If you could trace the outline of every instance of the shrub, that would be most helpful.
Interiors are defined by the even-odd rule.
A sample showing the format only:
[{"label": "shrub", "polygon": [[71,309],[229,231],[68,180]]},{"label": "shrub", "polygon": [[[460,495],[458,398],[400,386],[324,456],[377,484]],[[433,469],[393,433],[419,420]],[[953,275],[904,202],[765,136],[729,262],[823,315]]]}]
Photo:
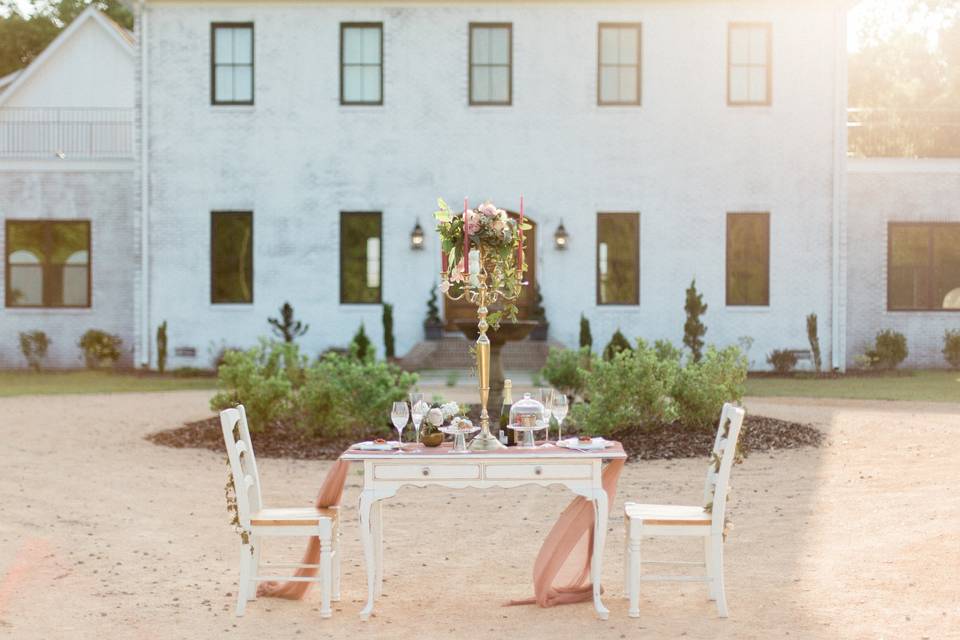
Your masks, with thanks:
[{"label": "shrub", "polygon": [[702,349],[704,345],[703,338],[706,332],[706,326],[702,323],[701,318],[707,311],[707,305],[703,303],[702,295],[697,292],[694,278],[686,292],[686,299],[684,308],[686,313],[686,320],[684,326],[684,333],[683,344],[691,350],[693,362],[699,362],[702,356]]},{"label": "shrub", "polygon": [[45,332],[38,330],[28,332],[23,332],[19,333],[19,342],[21,351],[30,368],[37,371],[41,370],[43,361],[46,357],[49,345],[51,342]]},{"label": "shrub", "polygon": [[120,337],[100,330],[90,329],[84,333],[78,343],[84,354],[86,368],[94,369],[105,366],[114,366],[119,358],[122,341]]},{"label": "shrub", "polygon": [[866,355],[869,359],[871,366],[875,368],[892,370],[905,360],[908,354],[906,338],[903,334],[892,330],[883,330],[876,335],[874,348],[867,351]]},{"label": "shrub", "polygon": [[822,369],[822,363],[818,332],[818,321],[816,313],[811,313],[806,319],[807,333],[816,372],[820,373]]},{"label": "shrub", "polygon": [[456,371],[449,371],[446,376],[445,381],[445,385],[452,388],[457,386],[459,379],[459,373]]},{"label": "shrub", "polygon": [[944,343],[943,354],[946,360],[951,367],[956,369],[960,369],[960,330],[946,330],[944,337]]},{"label": "shrub", "polygon": [[430,325],[441,325],[442,323],[439,314],[439,309],[437,303],[436,283],[434,283],[435,286],[431,288],[427,304],[427,314],[425,320],[425,324]]},{"label": "shrub", "polygon": [[543,298],[539,283],[535,284],[533,300],[529,312],[529,319],[534,320],[542,324],[546,322],[546,312],[543,306]]},{"label": "shrub", "polygon": [[682,358],[682,351],[676,347],[668,340],[661,339],[654,342],[654,349],[659,359],[677,362],[679,364]]},{"label": "shrub", "polygon": [[782,350],[778,349],[771,352],[766,361],[773,366],[774,370],[778,373],[785,374],[791,372],[797,364],[797,356],[792,350]]},{"label": "shrub", "polygon": [[385,357],[389,359],[393,358],[395,354],[395,342],[393,330],[393,304],[383,303],[382,316],[383,331],[385,350]]},{"label": "shrub", "polygon": [[591,358],[589,348],[585,347],[576,350],[551,347],[545,364],[539,375],[551,385],[569,397],[578,396],[583,390],[586,376],[591,368]]},{"label": "shrub", "polygon": [[672,393],[679,422],[685,426],[710,428],[714,426],[725,402],[739,402],[743,397],[747,372],[747,362],[745,357],[737,346],[732,346],[719,350],[711,346],[699,363],[688,363],[677,375]]},{"label": "shrub", "polygon": [[593,340],[589,321],[582,313],[581,315],[580,321],[579,344],[580,348],[586,348],[590,351],[592,348]]},{"label": "shrub", "polygon": [[612,336],[610,340],[604,349],[603,354],[603,359],[606,361],[612,361],[617,354],[623,351],[628,351],[633,350],[629,342],[618,328]]},{"label": "shrub", "polygon": [[371,341],[367,337],[363,323],[362,323],[354,336],[349,346],[349,352],[352,357],[362,362],[373,360],[375,356]]},{"label": "shrub", "polygon": [[159,373],[163,374],[166,368],[167,352],[167,347],[168,343],[167,336],[167,322],[165,320],[158,326],[156,339],[157,345],[157,364]]},{"label": "shrub", "polygon": [[294,310],[292,306],[289,302],[285,302],[280,309],[280,319],[274,318],[268,318],[268,322],[273,328],[274,335],[280,338],[285,342],[291,343],[298,337],[305,335],[309,329],[309,324],[304,324],[300,321],[294,319]]}]

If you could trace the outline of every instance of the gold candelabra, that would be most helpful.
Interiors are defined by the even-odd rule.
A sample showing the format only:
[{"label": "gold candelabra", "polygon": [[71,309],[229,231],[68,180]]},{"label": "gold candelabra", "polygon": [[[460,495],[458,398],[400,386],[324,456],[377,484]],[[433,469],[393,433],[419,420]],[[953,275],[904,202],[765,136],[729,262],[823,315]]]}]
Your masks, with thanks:
[{"label": "gold candelabra", "polygon": [[[490,341],[486,334],[489,327],[487,320],[488,306],[500,301],[509,302],[517,299],[520,295],[525,282],[521,281],[523,268],[522,262],[518,267],[517,277],[506,283],[499,270],[500,266],[492,266],[495,277],[491,278],[491,272],[488,267],[485,253],[481,247],[478,251],[478,268],[465,275],[459,293],[453,293],[448,272],[440,273],[440,290],[449,299],[455,301],[463,299],[477,306],[478,327],[479,333],[476,343],[476,358],[481,406],[480,423],[481,431],[470,444],[470,450],[493,450],[505,447],[490,431],[487,405],[490,393]],[[468,255],[464,261],[470,261]]]}]

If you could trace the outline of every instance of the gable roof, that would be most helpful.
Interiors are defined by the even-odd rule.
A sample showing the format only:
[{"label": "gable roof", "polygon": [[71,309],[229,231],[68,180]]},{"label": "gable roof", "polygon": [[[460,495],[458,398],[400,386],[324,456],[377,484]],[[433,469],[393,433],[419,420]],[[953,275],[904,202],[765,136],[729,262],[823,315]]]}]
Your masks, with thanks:
[{"label": "gable roof", "polygon": [[54,39],[27,67],[0,78],[0,107],[4,104],[9,97],[33,75],[79,30],[82,25],[91,20],[102,27],[121,47],[132,58],[135,54],[135,45],[133,35],[128,31],[113,21],[92,5],[89,5],[65,28]]}]

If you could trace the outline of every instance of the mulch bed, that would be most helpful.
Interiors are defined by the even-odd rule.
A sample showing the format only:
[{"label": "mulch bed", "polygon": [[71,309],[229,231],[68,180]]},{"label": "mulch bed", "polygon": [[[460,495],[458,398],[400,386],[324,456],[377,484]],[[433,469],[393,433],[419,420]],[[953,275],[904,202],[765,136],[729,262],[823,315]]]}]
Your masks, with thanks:
[{"label": "mulch bed", "polygon": [[[611,436],[622,442],[631,459],[666,459],[696,457],[706,457],[713,446],[715,431],[684,428],[673,424],[653,424],[645,427],[628,429]],[[254,434],[257,457],[304,459],[335,459],[356,439],[352,438],[324,439],[310,437],[297,427],[278,422],[271,425],[269,429]],[[741,435],[741,450],[745,453],[797,448],[807,446],[820,446],[824,439],[823,433],[811,426],[762,416],[747,415]],[[179,428],[150,434],[146,438],[154,444],[176,448],[199,448],[222,452],[224,448],[219,418],[213,417],[209,419],[188,423]],[[410,436],[411,427],[404,434]]]}]

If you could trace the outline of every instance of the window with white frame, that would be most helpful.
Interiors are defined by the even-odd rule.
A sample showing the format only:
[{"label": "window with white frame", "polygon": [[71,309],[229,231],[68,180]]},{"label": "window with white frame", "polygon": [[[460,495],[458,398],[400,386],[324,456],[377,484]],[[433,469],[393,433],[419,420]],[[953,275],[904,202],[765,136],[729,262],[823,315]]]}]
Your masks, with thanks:
[{"label": "window with white frame", "polygon": [[254,60],[253,23],[213,23],[211,27],[212,34],[211,81],[211,102],[215,105],[253,105],[254,93]]},{"label": "window with white frame", "polygon": [[641,25],[637,23],[600,23],[598,35],[598,105],[639,105],[641,100]]},{"label": "window with white frame", "polygon": [[382,23],[341,23],[341,104],[376,105],[383,105],[383,27]]},{"label": "window with white frame", "polygon": [[767,105],[771,104],[772,88],[772,29],[770,23],[730,23],[728,29],[728,61],[727,96],[728,104],[734,106]]},{"label": "window with white frame", "polygon": [[471,23],[469,29],[469,104],[474,105],[510,105],[512,101],[512,25],[508,23]]}]

